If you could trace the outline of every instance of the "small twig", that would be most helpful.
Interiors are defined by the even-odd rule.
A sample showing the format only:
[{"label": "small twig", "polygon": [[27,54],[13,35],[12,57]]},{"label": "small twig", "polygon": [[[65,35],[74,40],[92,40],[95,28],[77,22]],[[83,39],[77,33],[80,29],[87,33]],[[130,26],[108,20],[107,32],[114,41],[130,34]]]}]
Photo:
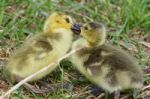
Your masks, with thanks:
[{"label": "small twig", "polygon": [[23,86],[30,91],[36,93],[45,93],[50,91],[51,90],[47,88],[43,89],[34,88],[33,86],[28,83],[24,83]]},{"label": "small twig", "polygon": [[143,91],[149,88],[150,90],[150,85],[144,87],[140,90]]},{"label": "small twig", "polygon": [[105,93],[101,93],[96,99],[102,99],[100,98],[104,97]]},{"label": "small twig", "polygon": [[146,74],[143,76],[150,76],[150,73]]},{"label": "small twig", "polygon": [[63,56],[57,60],[45,67],[38,71],[34,73],[22,80],[14,86],[4,94],[5,95],[0,96],[0,99],[5,99],[5,97],[6,97],[12,93],[13,91],[17,89],[22,85],[30,80],[34,77],[43,72],[50,68],[51,66],[57,64],[64,59],[68,57],[74,53],[80,50],[81,49],[83,48],[77,48],[79,49],[75,49],[71,51],[69,51],[71,52]]}]

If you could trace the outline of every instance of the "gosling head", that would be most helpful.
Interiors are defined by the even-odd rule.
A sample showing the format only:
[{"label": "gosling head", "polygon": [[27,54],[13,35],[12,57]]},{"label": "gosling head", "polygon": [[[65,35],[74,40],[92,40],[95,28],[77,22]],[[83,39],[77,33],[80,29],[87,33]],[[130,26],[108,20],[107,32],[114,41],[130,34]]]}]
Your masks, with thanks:
[{"label": "gosling head", "polygon": [[75,31],[73,32],[78,32],[76,31],[80,32],[80,35],[83,36],[84,39],[88,42],[89,46],[93,47],[94,46],[99,46],[104,44],[105,43],[106,35],[106,31],[104,25],[101,23],[92,22],[85,24],[82,26],[78,26],[75,24],[73,29],[71,29]]},{"label": "gosling head", "polygon": [[72,24],[74,23],[74,19],[73,19],[69,16],[65,14],[55,12],[51,14],[46,21],[44,25],[44,33],[49,33],[55,31],[56,29],[60,29],[61,28],[62,29],[71,30]]}]

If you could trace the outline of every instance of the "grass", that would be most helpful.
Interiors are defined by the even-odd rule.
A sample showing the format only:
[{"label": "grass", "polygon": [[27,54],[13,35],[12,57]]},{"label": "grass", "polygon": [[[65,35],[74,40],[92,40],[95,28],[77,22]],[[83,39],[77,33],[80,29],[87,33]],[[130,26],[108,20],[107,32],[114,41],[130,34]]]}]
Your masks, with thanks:
[{"label": "grass", "polygon": [[[76,2],[80,0],[21,0],[1,0],[0,7],[0,41],[3,42],[0,47],[5,50],[9,50],[14,49],[20,45],[26,38],[42,31],[44,22],[48,14],[54,11],[66,12],[75,17],[77,21],[82,23],[87,22],[93,20],[102,22],[106,24],[108,31],[108,39],[113,43],[123,42],[123,45],[128,47],[127,48],[131,48],[130,52],[139,60],[141,66],[150,66],[150,55],[149,48],[141,44],[140,41],[150,42],[150,0],[118,0],[120,1],[112,0],[95,0],[91,1],[89,0],[85,0],[86,2],[82,4]],[[12,99],[19,99],[23,96],[23,99],[33,98],[40,99],[44,99],[41,97],[50,97],[53,99],[58,99],[74,93],[66,92],[63,93],[62,91],[54,93],[49,93],[42,95],[27,92],[21,87],[12,95]],[[71,80],[73,84],[80,85],[80,91],[86,86],[88,86],[87,80],[83,76],[81,81],[77,79],[82,75],[68,74],[73,76]],[[62,82],[62,79],[65,78],[65,74],[72,70],[77,71],[70,67],[66,61],[63,65],[65,70],[61,69],[63,75],[57,75],[59,76],[54,78],[54,83],[58,81]],[[150,85],[150,77],[146,76],[145,81],[146,85]],[[5,56],[0,56],[0,57],[8,58],[7,52],[3,52]],[[135,49],[138,52],[134,52]],[[6,78],[0,78],[3,80]],[[72,99],[71,97],[67,99]]]}]

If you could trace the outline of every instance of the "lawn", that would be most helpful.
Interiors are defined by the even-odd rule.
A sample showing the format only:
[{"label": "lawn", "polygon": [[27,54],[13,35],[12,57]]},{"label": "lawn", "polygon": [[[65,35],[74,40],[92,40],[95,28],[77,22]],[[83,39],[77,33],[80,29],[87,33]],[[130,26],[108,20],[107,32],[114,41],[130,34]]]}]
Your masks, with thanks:
[{"label": "lawn", "polygon": [[[78,22],[83,23],[91,21],[97,21],[102,22],[106,25],[107,29],[107,33],[108,35],[107,40],[112,44],[120,46],[131,54],[138,60],[139,64],[143,69],[145,74],[144,75],[144,86],[141,92],[137,94],[133,91],[126,93],[121,94],[121,98],[122,97],[130,95],[131,99],[139,97],[139,98],[148,99],[148,95],[150,95],[150,1],[148,0],[1,0],[0,5],[0,94],[2,94],[12,87],[13,85],[8,81],[7,77],[3,71],[3,66],[5,66],[9,56],[24,42],[24,40],[34,35],[43,31],[43,25],[48,15],[55,11],[64,12],[74,17]],[[42,80],[50,84],[54,84],[59,82],[63,84],[66,80],[71,84],[72,88],[70,87],[67,91],[58,90],[57,92],[53,92],[41,94],[36,94],[27,90],[23,87],[21,87],[15,91],[11,95],[11,99],[72,99],[84,99],[92,95],[89,91],[89,87],[93,85],[73,67],[72,67],[71,63],[67,61],[63,61],[59,67],[51,74]],[[37,86],[38,82],[34,82],[33,85]],[[104,96],[103,91],[99,94]]]}]

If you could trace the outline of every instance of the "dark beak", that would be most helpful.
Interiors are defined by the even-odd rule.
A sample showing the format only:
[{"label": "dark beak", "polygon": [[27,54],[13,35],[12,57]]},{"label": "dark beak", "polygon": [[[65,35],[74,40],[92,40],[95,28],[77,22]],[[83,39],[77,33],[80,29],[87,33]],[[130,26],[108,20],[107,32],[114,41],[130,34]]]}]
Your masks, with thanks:
[{"label": "dark beak", "polygon": [[81,30],[82,29],[80,29],[82,25],[80,24],[75,23],[74,25],[73,23],[72,29],[71,27],[72,32],[78,35],[80,34]]}]

